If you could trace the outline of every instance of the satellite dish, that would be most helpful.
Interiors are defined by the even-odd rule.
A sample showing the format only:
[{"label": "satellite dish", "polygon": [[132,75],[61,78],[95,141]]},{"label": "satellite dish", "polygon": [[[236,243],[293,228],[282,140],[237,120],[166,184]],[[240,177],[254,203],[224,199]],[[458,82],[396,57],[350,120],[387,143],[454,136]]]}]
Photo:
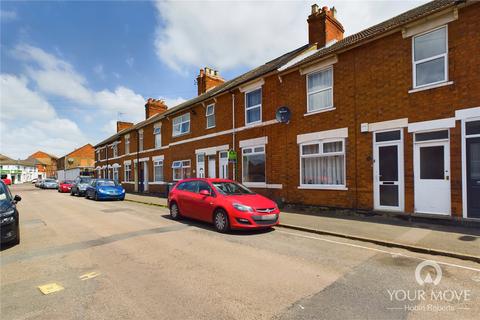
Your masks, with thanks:
[{"label": "satellite dish", "polygon": [[283,107],[279,107],[276,112],[276,119],[278,122],[285,123],[289,123],[289,122],[291,118],[291,113],[290,109],[286,106],[281,106]]}]

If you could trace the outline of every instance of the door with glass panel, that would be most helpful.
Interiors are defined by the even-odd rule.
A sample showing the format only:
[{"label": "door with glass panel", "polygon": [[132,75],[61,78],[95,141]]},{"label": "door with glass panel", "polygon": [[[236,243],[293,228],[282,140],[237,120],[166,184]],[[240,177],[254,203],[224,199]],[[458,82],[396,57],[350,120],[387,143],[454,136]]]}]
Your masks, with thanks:
[{"label": "door with glass panel", "polygon": [[440,130],[438,131],[414,133],[414,200],[415,212],[422,213],[445,215],[449,215],[451,206],[450,196],[450,159],[449,136],[448,130]]},{"label": "door with glass panel", "polygon": [[473,218],[480,219],[480,120],[478,121],[474,121],[466,122],[465,126],[466,142],[466,183],[467,191],[466,189],[467,203],[467,218]]},{"label": "door with glass panel", "polygon": [[196,170],[196,174],[197,178],[205,178],[205,156],[202,152],[201,154],[197,154],[196,165],[197,166]]},{"label": "door with glass panel", "polygon": [[403,137],[402,130],[390,130],[392,131],[375,132],[374,135],[374,208],[378,210],[400,211],[404,211],[404,181]]},{"label": "door with glass panel", "polygon": [[219,178],[226,179],[228,179],[228,152],[226,151],[222,151],[220,152],[219,153]]}]

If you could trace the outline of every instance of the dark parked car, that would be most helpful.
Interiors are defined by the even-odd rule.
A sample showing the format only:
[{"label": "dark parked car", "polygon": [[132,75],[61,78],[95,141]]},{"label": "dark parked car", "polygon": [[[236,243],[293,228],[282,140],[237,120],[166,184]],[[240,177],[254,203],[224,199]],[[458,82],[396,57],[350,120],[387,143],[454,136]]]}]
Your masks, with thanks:
[{"label": "dark parked car", "polygon": [[41,186],[42,189],[57,189],[58,187],[58,182],[54,179],[50,179],[46,178],[48,179],[43,180]]},{"label": "dark parked car", "polygon": [[0,181],[0,245],[2,248],[4,244],[20,244],[19,215],[16,205],[21,199],[21,197],[17,195],[13,197],[8,187],[4,182]]},{"label": "dark parked car", "polygon": [[115,200],[119,200],[123,201],[125,198],[125,191],[123,187],[113,180],[103,179],[94,179],[87,188],[86,193],[86,199],[102,200],[106,200],[110,199]]},{"label": "dark parked car", "polygon": [[75,179],[70,192],[71,195],[83,196],[86,194],[86,190],[92,179],[91,177],[87,176],[80,176]]}]

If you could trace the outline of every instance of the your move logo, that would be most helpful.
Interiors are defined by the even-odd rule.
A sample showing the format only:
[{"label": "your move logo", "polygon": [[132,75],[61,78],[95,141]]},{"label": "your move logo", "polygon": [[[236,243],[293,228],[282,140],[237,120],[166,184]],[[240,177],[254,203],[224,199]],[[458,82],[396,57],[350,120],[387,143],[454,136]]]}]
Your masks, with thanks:
[{"label": "your move logo", "polygon": [[[415,272],[415,279],[419,285],[431,284],[438,285],[442,278],[442,270],[439,265],[435,262],[430,260],[426,260],[417,265]],[[433,279],[431,272],[430,273],[432,267],[435,271]]]}]

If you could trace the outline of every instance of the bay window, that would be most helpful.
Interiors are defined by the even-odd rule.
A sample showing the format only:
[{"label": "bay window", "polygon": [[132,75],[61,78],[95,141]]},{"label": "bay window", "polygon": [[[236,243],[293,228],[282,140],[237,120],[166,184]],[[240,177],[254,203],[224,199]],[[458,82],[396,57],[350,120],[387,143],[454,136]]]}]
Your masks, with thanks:
[{"label": "bay window", "polygon": [[333,108],[333,67],[329,67],[329,68],[315,72],[307,75],[307,112],[313,112],[325,109]]},{"label": "bay window", "polygon": [[413,37],[413,77],[414,87],[420,87],[448,81],[447,26],[442,27],[417,36]]},{"label": "bay window", "polygon": [[262,113],[262,89],[261,88],[245,93],[245,101],[246,99],[245,106],[245,125],[261,122],[262,118],[261,111]]},{"label": "bay window", "polygon": [[265,162],[265,146],[256,146],[252,147],[247,147],[242,149],[242,183],[266,183]]},{"label": "bay window", "polygon": [[191,132],[190,131],[190,113],[187,113],[173,119],[172,132],[173,137],[177,136]]},{"label": "bay window", "polygon": [[325,141],[321,141],[305,143],[300,145],[300,158],[301,163],[300,168],[300,186],[337,187],[345,187],[345,153],[344,140]]},{"label": "bay window", "polygon": [[182,160],[178,161],[174,161],[172,164],[173,174],[173,180],[178,181],[186,178],[190,178],[191,161],[189,160]]},{"label": "bay window", "polygon": [[163,177],[163,160],[155,160],[154,163],[154,182],[162,182],[164,178]]}]

